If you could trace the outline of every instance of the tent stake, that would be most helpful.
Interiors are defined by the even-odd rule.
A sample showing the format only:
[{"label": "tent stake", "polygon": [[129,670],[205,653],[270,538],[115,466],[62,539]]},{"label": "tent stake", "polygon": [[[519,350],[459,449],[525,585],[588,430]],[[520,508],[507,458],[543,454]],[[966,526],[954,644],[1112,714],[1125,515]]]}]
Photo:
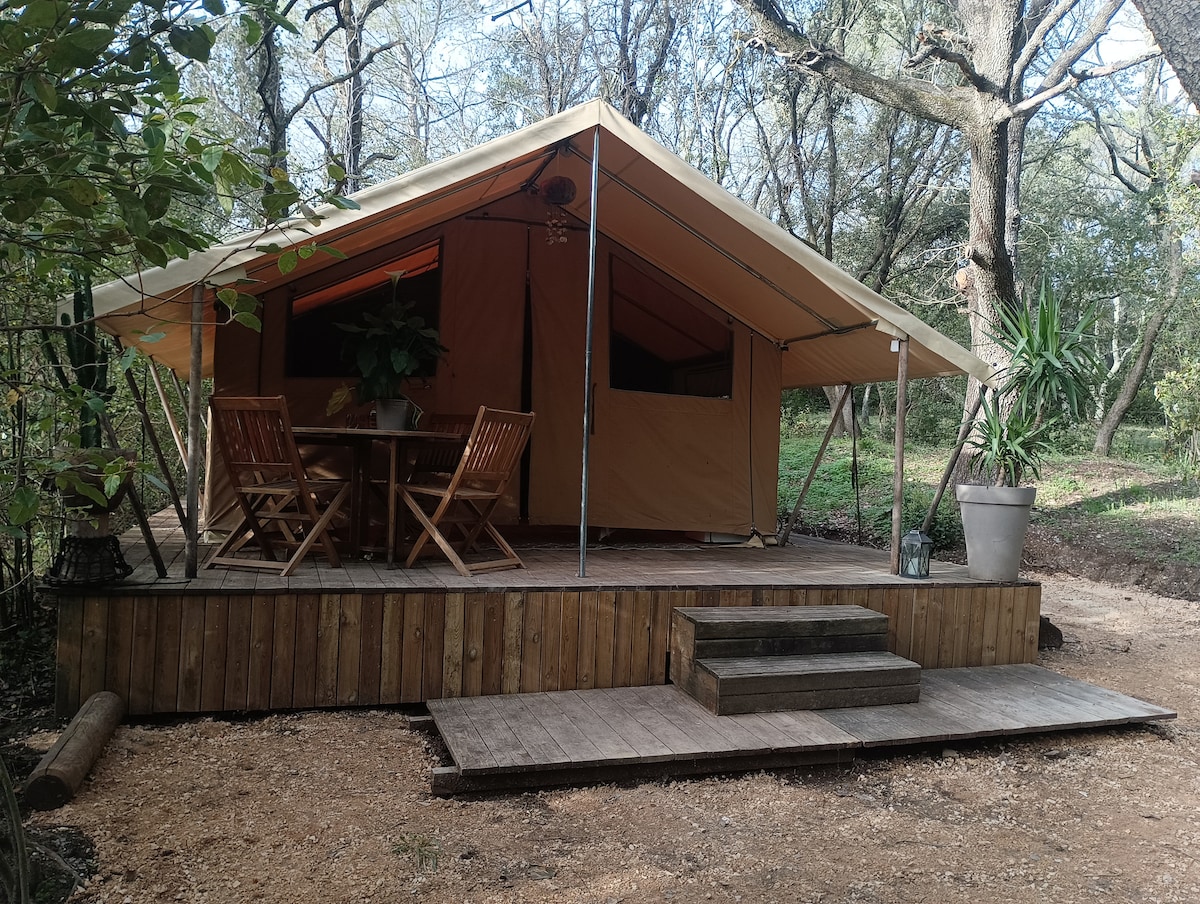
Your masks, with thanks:
[{"label": "tent stake", "polygon": [[593,400],[592,375],[592,366],[597,250],[597,227],[600,127],[596,126],[593,143],[591,174],[590,220],[589,231],[589,267],[586,324],[584,375],[582,468],[578,576],[586,578],[586,555],[588,516],[590,434],[592,427],[591,405]]},{"label": "tent stake", "polygon": [[844,387],[840,398],[834,410],[827,430],[807,476],[804,482],[792,511],[778,540],[778,546],[786,546],[797,519],[803,501],[813,481],[816,472],[822,461],[828,445],[838,422],[841,418],[847,401],[850,397],[853,387],[849,382]]},{"label": "tent stake", "polygon": [[980,391],[977,395],[970,412],[960,426],[956,444],[941,477],[932,502],[923,522],[921,531],[928,534],[951,476],[956,466],[964,446],[970,433],[981,406],[984,394],[987,390],[987,386],[981,386]]},{"label": "tent stake", "polygon": [[201,465],[200,430],[202,383],[202,353],[205,286],[201,282],[192,286],[191,309],[190,363],[187,412],[188,416],[186,489],[187,523],[185,530],[185,578],[194,579],[198,573],[199,519],[199,485]]},{"label": "tent stake", "polygon": [[891,574],[899,574],[900,566],[900,545],[902,529],[904,477],[904,451],[906,419],[909,353],[909,341],[907,337],[897,340],[898,361],[895,438],[894,475],[891,547]]}]

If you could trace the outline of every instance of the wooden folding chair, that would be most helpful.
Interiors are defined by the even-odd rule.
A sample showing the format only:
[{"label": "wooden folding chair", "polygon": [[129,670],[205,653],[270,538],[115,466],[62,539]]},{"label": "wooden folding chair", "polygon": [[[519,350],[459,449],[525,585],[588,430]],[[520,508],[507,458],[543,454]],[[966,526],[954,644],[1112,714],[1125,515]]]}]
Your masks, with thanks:
[{"label": "wooden folding chair", "polygon": [[[453,474],[461,460],[464,443],[440,442],[417,443],[409,472],[409,481],[423,482],[431,475],[440,474],[448,477]],[[418,429],[433,432],[461,435],[465,440],[472,431],[478,416],[477,411],[467,414],[430,413],[422,418]]]},{"label": "wooden folding chair", "polygon": [[[403,500],[423,528],[407,558],[406,565],[411,567],[431,539],[438,546],[460,574],[468,577],[474,573],[511,567],[523,567],[521,560],[490,521],[518,466],[532,428],[534,415],[480,407],[467,441],[451,474],[440,478],[428,468],[415,472],[402,489]],[[462,557],[468,550],[476,549],[483,534],[492,540],[502,557],[481,562],[466,563]],[[443,527],[454,526],[459,535],[454,543],[447,537]],[[418,499],[433,504],[428,514]]]},{"label": "wooden folding chair", "polygon": [[[212,397],[213,430],[231,481],[242,520],[205,564],[206,569],[219,565],[275,571],[282,576],[291,575],[307,555],[319,544],[333,568],[341,565],[329,528],[350,493],[349,481],[332,479],[310,480],[301,461],[295,441],[285,399],[281,396],[265,398]],[[238,555],[253,539],[261,552],[261,559],[244,558]],[[276,557],[277,547],[294,550],[285,562]]]}]

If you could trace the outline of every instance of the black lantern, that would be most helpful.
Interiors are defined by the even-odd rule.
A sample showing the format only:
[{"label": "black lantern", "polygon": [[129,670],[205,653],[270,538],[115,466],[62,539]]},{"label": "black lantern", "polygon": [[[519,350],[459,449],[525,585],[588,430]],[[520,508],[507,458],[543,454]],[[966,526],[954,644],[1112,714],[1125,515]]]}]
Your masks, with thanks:
[{"label": "black lantern", "polygon": [[930,569],[930,559],[933,542],[931,538],[915,527],[907,533],[900,541],[900,575],[911,578],[928,578]]}]

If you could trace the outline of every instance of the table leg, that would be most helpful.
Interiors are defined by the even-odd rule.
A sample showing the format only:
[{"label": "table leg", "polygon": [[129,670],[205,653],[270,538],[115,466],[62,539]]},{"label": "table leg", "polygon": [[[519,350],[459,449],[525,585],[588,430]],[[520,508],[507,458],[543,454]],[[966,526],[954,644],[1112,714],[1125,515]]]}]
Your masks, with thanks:
[{"label": "table leg", "polygon": [[350,522],[350,545],[354,557],[361,555],[363,540],[368,522],[368,507],[367,492],[369,484],[370,443],[359,440],[352,443],[352,510]]},{"label": "table leg", "polygon": [[388,442],[389,456],[389,468],[387,490],[388,507],[386,564],[389,569],[394,568],[397,539],[397,513],[398,463],[399,443],[396,438],[390,438]]}]

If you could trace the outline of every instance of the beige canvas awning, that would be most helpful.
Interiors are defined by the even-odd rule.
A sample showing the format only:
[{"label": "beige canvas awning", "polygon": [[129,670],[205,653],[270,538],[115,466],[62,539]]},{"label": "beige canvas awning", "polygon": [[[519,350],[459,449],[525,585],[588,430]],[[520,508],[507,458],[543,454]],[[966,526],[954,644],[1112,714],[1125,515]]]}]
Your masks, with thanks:
[{"label": "beige canvas awning", "polygon": [[[287,228],[243,235],[202,253],[101,286],[94,291],[96,311],[105,329],[183,374],[189,357],[188,314],[191,287],[200,280],[213,287],[251,279],[246,291],[259,293],[332,264],[333,258],[318,251],[285,277],[278,271],[277,254],[256,250],[266,245],[327,244],[350,256],[437,224],[518,191],[544,174],[565,175],[581,186],[588,185],[593,132],[600,128],[599,230],[691,288],[782,349],[783,388],[895,380],[897,367],[891,339],[909,337],[911,377],[968,373],[983,381],[991,378],[990,366],[906,311],[873,292],[644,134],[606,103],[597,100],[356,194],[359,211],[324,209],[319,226],[299,220]],[[583,191],[565,209],[586,223],[590,200]],[[204,373],[211,376],[213,322],[205,325]]]}]

